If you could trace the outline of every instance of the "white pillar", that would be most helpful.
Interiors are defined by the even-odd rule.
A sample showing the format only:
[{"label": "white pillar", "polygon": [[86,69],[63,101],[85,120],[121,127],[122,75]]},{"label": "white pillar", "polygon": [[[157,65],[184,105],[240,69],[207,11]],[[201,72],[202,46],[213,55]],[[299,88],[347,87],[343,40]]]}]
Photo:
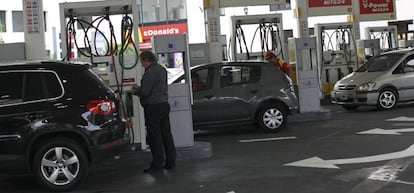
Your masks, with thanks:
[{"label": "white pillar", "polygon": [[26,54],[26,60],[44,60],[46,57],[45,35],[44,22],[45,24],[43,13],[43,4],[42,0],[22,0],[24,24],[24,30]]},{"label": "white pillar", "polygon": [[220,18],[220,11],[219,0],[204,0],[205,17],[206,25],[206,39],[209,44],[210,52],[210,61],[211,63],[220,62],[222,61],[222,52],[221,39]]},{"label": "white pillar", "polygon": [[355,41],[361,39],[360,28],[360,20],[361,20],[360,16],[360,12],[359,1],[357,2],[353,2],[353,12],[348,17],[348,22],[352,22],[354,23],[355,31],[354,38],[355,36]]},{"label": "white pillar", "polygon": [[308,6],[307,4],[308,0],[296,0],[296,7],[294,10],[294,15],[297,20],[297,34],[295,34],[295,36],[300,38],[303,37],[309,37],[308,15]]}]

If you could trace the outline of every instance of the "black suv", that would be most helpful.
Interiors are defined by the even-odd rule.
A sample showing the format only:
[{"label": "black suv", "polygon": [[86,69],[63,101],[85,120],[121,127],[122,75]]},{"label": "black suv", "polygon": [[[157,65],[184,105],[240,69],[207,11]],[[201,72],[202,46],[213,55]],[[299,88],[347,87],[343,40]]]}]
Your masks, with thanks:
[{"label": "black suv", "polygon": [[54,191],[67,191],[78,185],[87,174],[89,165],[103,158],[114,155],[129,146],[130,138],[126,133],[125,124],[120,116],[118,96],[91,70],[89,64],[47,61],[7,64],[0,64],[0,171],[5,172],[32,172],[40,183],[48,189]]}]

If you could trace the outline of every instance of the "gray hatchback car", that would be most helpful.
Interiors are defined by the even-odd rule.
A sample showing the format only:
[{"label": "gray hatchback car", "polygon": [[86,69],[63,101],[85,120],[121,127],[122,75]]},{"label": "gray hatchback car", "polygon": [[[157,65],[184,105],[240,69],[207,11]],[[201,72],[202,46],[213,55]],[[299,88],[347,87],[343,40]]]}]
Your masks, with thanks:
[{"label": "gray hatchback car", "polygon": [[[230,62],[207,64],[199,65],[191,68],[192,86],[194,101],[192,108],[193,121],[195,128],[205,125],[235,123],[257,123],[265,132],[276,132],[286,126],[288,115],[297,112],[298,106],[297,98],[290,78],[271,64],[266,62],[247,62]],[[186,82],[182,73],[169,80],[169,84]]]},{"label": "gray hatchback car", "polygon": [[361,105],[375,105],[382,110],[390,109],[396,106],[397,102],[414,101],[414,49],[404,49],[384,53],[372,58],[356,71],[343,78],[337,82],[331,95],[332,102],[341,105],[348,110],[353,110],[357,108]]}]

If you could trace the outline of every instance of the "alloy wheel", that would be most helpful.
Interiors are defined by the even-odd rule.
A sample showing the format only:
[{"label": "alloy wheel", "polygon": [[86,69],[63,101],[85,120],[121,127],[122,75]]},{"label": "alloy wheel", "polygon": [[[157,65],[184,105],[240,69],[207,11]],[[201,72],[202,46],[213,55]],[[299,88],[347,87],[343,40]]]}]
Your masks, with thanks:
[{"label": "alloy wheel", "polygon": [[391,91],[387,90],[383,92],[382,92],[379,97],[379,101],[378,101],[381,108],[385,109],[389,109],[395,106],[396,102],[396,97],[394,93]]},{"label": "alloy wheel", "polygon": [[42,158],[41,165],[40,164],[42,174],[46,180],[53,184],[58,185],[65,185],[71,183],[79,175],[80,169],[80,162],[77,155],[71,149],[64,147],[54,147],[46,152]]}]

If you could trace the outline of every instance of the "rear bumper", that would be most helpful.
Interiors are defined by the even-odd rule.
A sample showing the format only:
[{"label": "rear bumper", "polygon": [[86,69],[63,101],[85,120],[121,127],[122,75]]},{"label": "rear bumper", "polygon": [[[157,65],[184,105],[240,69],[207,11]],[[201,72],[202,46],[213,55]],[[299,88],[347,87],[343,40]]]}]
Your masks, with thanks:
[{"label": "rear bumper", "polygon": [[125,134],[123,138],[104,144],[100,145],[95,148],[91,150],[92,160],[93,158],[92,162],[94,162],[112,157],[117,155],[122,152],[127,150],[130,146],[130,140],[131,140],[129,135]]},{"label": "rear bumper", "polygon": [[284,97],[282,97],[281,100],[286,104],[288,112],[288,114],[295,114],[299,113],[298,99],[297,96],[294,91],[289,88],[290,89],[285,89],[280,92],[286,96]]},{"label": "rear bumper", "polygon": [[289,106],[289,108],[288,106],[289,110],[288,114],[293,115],[298,114],[299,113],[299,109],[298,106]]}]

